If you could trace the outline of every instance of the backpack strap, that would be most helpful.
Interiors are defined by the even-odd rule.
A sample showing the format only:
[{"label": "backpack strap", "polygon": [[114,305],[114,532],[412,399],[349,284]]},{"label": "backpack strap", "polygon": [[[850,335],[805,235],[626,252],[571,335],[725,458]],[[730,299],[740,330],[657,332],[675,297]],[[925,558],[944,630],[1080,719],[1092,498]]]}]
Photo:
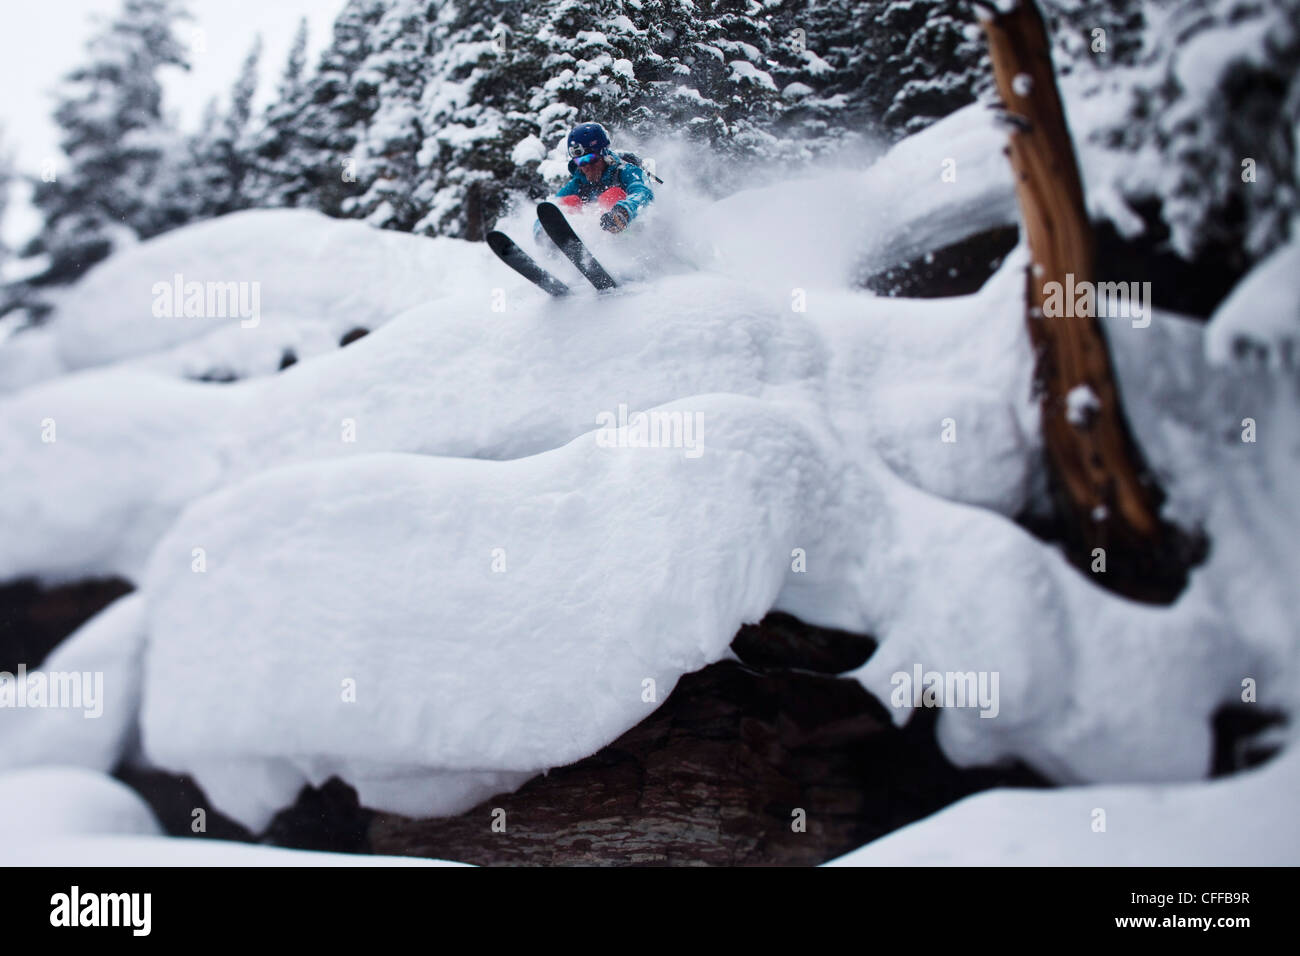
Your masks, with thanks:
[{"label": "backpack strap", "polygon": [[629,151],[625,151],[616,154],[622,162],[633,165],[642,170],[644,174],[659,184],[663,185],[663,180],[646,168],[640,158],[636,153]]}]

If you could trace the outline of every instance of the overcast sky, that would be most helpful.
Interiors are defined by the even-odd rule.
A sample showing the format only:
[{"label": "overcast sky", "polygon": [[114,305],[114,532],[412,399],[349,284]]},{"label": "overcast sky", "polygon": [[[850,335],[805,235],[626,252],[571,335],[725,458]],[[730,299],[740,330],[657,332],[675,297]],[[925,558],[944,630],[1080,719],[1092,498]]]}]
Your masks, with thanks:
[{"label": "overcast sky", "polygon": [[[120,8],[121,0],[3,0],[3,27],[0,31],[0,125],[5,146],[15,153],[20,171],[36,173],[45,157],[57,152],[58,132],[51,119],[52,101],[49,94],[62,75],[82,61],[85,43],[94,29],[96,16],[110,15]],[[264,42],[258,103],[263,105],[273,92],[301,16],[309,18],[309,67],[330,37],[333,20],[345,0],[187,0],[193,19],[183,30],[187,40],[200,40],[202,49],[193,51],[191,72],[168,71],[166,82],[167,107],[177,113],[186,129],[194,126],[211,95],[225,97],[255,36],[260,32]],[[21,203],[4,225],[4,234],[13,244],[30,233],[33,226],[32,213]]]}]

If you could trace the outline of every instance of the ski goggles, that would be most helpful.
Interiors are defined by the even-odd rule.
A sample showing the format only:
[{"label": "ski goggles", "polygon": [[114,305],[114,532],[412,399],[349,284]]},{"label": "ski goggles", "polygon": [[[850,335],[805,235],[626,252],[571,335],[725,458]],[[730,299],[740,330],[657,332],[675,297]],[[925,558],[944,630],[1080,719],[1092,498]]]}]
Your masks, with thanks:
[{"label": "ski goggles", "polygon": [[573,158],[574,164],[580,167],[591,164],[601,158],[601,154],[597,153],[592,153]]}]

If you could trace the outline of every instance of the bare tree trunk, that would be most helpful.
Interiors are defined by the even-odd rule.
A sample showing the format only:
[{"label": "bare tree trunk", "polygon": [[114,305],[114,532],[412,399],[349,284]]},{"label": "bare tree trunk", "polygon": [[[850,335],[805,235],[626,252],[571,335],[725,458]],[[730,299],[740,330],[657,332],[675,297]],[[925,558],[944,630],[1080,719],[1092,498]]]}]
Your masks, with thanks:
[{"label": "bare tree trunk", "polygon": [[[1043,435],[1050,474],[1076,562],[1091,568],[1098,548],[1103,549],[1110,584],[1149,597],[1172,597],[1185,582],[1185,562],[1174,555],[1180,535],[1158,517],[1163,495],[1147,471],[1124,416],[1105,337],[1095,314],[1045,316],[1044,305],[1050,282],[1066,289],[1094,281],[1094,246],[1079,171],[1052,67],[1046,26],[1033,0],[1022,0],[1014,8],[984,19],[997,87],[1013,123],[1008,150],[1032,264],[1027,276],[1027,327],[1036,352],[1036,385],[1041,403]],[[1082,386],[1089,390],[1076,392],[1076,413],[1070,421],[1068,395]]]},{"label": "bare tree trunk", "polygon": [[470,241],[483,241],[486,236],[486,231],[484,224],[481,181],[475,180],[469,184],[466,195],[466,229],[464,238]]}]

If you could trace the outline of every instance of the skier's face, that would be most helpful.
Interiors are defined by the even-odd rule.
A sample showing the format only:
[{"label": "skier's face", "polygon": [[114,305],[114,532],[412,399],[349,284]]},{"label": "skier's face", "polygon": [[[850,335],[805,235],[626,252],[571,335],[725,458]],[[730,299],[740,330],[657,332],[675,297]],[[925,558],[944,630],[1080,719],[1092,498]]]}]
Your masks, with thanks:
[{"label": "skier's face", "polygon": [[602,157],[579,167],[590,183],[594,183],[598,182],[605,169],[606,164]]}]

